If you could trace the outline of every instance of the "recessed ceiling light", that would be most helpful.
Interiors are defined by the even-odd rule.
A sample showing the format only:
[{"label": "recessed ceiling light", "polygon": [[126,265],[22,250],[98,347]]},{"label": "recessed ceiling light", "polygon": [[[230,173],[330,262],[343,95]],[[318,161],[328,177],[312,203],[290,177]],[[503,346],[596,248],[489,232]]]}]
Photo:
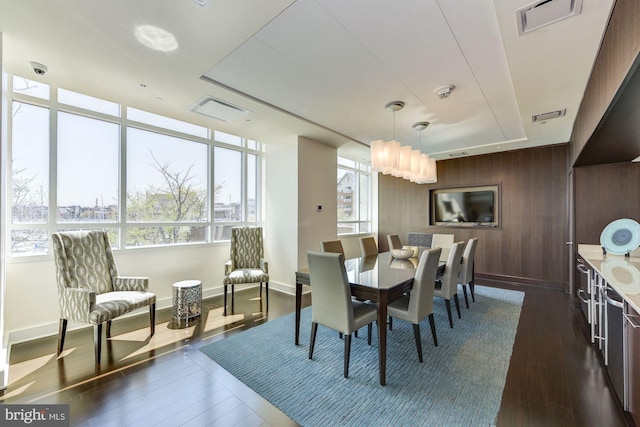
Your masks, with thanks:
[{"label": "recessed ceiling light", "polygon": [[137,40],[143,45],[152,49],[164,52],[168,52],[176,50],[178,47],[178,43],[174,35],[161,28],[150,25],[141,25],[136,27],[134,33]]}]

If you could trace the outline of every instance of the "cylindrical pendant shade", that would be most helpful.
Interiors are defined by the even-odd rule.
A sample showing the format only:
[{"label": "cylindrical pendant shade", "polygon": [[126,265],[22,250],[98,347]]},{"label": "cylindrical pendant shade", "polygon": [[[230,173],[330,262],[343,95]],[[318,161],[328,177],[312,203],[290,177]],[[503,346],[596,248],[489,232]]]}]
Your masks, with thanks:
[{"label": "cylindrical pendant shade", "polygon": [[385,161],[385,144],[383,140],[371,141],[371,157],[372,171],[376,172],[380,172],[384,169]]},{"label": "cylindrical pendant shade", "polygon": [[383,174],[391,174],[394,170],[398,169],[398,164],[400,147],[400,143],[396,141],[389,141],[385,143],[385,164],[383,170]]}]

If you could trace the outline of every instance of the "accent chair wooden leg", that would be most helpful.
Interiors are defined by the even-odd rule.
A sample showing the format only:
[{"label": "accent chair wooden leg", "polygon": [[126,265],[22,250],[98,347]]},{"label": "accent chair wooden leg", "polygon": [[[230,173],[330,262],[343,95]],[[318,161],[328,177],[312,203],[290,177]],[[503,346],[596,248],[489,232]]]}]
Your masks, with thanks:
[{"label": "accent chair wooden leg", "polygon": [[262,298],[262,290],[263,282],[260,282],[259,287],[260,285],[259,290],[259,296],[261,300]]},{"label": "accent chair wooden leg", "polygon": [[59,331],[58,338],[57,355],[59,356],[62,352],[63,351],[66,332],[67,324],[67,319],[60,319],[59,322]]},{"label": "accent chair wooden leg", "polygon": [[312,359],[314,348],[318,324],[314,322],[312,322],[311,329],[311,333],[309,350],[309,354],[308,359]]},{"label": "accent chair wooden leg", "polygon": [[344,378],[348,378],[348,373],[350,356],[351,340],[351,334],[345,334],[345,341],[344,339],[345,344],[344,351],[345,351],[344,356]]},{"label": "accent chair wooden leg", "polygon": [[448,317],[451,329],[452,328],[453,328],[452,314],[451,309],[451,303],[449,299],[445,300],[445,301]]},{"label": "accent chair wooden leg", "polygon": [[155,326],[156,308],[156,304],[154,303],[152,304],[151,304],[149,308],[150,324],[150,336],[153,336],[155,332]]},{"label": "accent chair wooden leg", "polygon": [[224,284],[224,301],[223,316],[226,316],[227,314],[227,289],[228,285]]},{"label": "accent chair wooden leg", "polygon": [[372,339],[372,323],[369,323],[367,327],[368,335],[368,345],[371,345]]},{"label": "accent chair wooden leg", "polygon": [[235,286],[233,283],[231,286],[231,313],[234,314],[234,300]]},{"label": "accent chair wooden leg", "polygon": [[358,338],[358,331],[356,331],[358,330],[354,331],[354,334],[355,338]]},{"label": "accent chair wooden leg", "polygon": [[462,288],[465,302],[466,308],[469,309],[469,304],[467,292],[466,284],[462,284]]},{"label": "accent chair wooden leg", "polygon": [[96,366],[100,364],[101,353],[102,331],[102,324],[96,324],[98,325],[94,325],[94,342],[95,356],[95,360]]},{"label": "accent chair wooden leg", "polygon": [[434,315],[432,312],[429,316],[429,319],[431,330],[434,343],[434,346],[438,346],[436,330],[435,325]]},{"label": "accent chair wooden leg", "polygon": [[413,328],[416,345],[419,361],[421,363],[423,363],[423,358],[421,342],[420,329],[419,324],[413,324]]},{"label": "accent chair wooden leg", "polygon": [[111,325],[112,321],[110,320],[109,319],[106,323],[106,327],[105,334],[107,338],[111,338]]},{"label": "accent chair wooden leg", "polygon": [[265,286],[266,304],[266,310],[268,313],[269,309],[269,285],[268,280],[266,283],[265,281]]},{"label": "accent chair wooden leg", "polygon": [[454,297],[454,300],[458,317],[460,320],[461,318],[461,314],[459,301],[458,296],[456,293],[453,297]]}]

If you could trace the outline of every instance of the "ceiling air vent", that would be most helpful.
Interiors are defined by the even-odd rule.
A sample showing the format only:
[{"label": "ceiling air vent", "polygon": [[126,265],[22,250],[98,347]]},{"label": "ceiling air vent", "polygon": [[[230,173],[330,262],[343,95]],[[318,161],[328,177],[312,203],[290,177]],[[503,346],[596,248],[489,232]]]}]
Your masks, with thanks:
[{"label": "ceiling air vent", "polygon": [[561,109],[563,110],[558,110],[544,113],[538,114],[532,116],[532,122],[535,123],[540,123],[545,122],[548,120],[557,118],[565,116],[566,112],[566,109]]},{"label": "ceiling air vent", "polygon": [[581,13],[582,0],[543,0],[537,1],[515,11],[519,35],[522,35],[533,30]]},{"label": "ceiling air vent", "polygon": [[227,122],[235,120],[243,116],[250,114],[250,111],[244,109],[221,100],[208,96],[207,96],[190,108],[190,110],[207,116],[213,118]]},{"label": "ceiling air vent", "polygon": [[464,151],[460,152],[450,153],[448,154],[450,158],[456,158],[468,156],[468,152]]}]

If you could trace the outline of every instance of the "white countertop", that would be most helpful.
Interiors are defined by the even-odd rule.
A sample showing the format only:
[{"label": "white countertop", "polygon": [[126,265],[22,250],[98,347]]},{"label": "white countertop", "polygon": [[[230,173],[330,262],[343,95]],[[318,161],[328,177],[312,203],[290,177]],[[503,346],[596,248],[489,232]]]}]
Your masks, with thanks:
[{"label": "white countertop", "polygon": [[640,249],[632,252],[628,258],[623,255],[604,255],[601,245],[592,245],[578,244],[578,253],[599,275],[603,277],[610,286],[637,312],[640,312]]}]

